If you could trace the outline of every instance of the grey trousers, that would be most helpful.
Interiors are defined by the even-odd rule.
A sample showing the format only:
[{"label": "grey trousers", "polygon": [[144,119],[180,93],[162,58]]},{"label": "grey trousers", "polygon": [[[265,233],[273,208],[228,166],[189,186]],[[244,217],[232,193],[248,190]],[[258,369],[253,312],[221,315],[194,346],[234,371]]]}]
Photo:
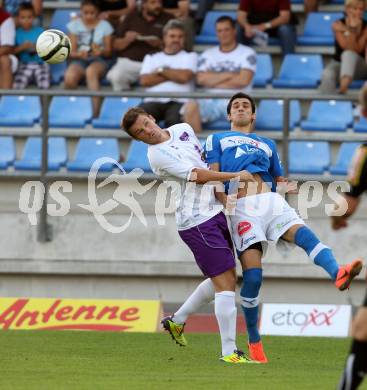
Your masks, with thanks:
[{"label": "grey trousers", "polygon": [[322,77],[320,88],[321,92],[326,94],[331,93],[335,93],[338,83],[341,77],[346,76],[350,76],[353,80],[367,79],[367,63],[360,55],[353,51],[345,50],[341,56],[341,63],[332,59],[323,72]]}]

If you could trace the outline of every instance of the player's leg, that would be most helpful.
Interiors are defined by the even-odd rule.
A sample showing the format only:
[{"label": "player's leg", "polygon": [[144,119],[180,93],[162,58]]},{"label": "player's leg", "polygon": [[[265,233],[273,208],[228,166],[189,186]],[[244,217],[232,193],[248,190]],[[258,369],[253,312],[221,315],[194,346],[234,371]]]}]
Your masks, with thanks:
[{"label": "player's leg", "polygon": [[366,293],[364,303],[362,307],[358,311],[353,321],[352,330],[353,341],[349,355],[346,362],[343,374],[338,387],[339,390],[352,390],[357,389],[359,385],[367,374],[367,291]]},{"label": "player's leg", "polygon": [[[95,61],[88,66],[86,70],[86,80],[87,86],[89,90],[96,91],[100,89],[100,82],[107,68],[107,63],[104,61]],[[101,103],[101,97],[92,97],[93,111],[93,116],[94,118],[98,117],[100,109]]]},{"label": "player's leg", "polygon": [[295,244],[305,250],[308,256],[313,260],[315,264],[323,268],[330,276],[332,280],[334,280],[337,288],[342,291],[348,288],[353,278],[359,274],[362,268],[363,264],[361,260],[357,259],[350,263],[344,266],[339,266],[331,249],[322,243],[311,229],[305,225],[296,223],[290,227],[282,236],[282,239]]}]

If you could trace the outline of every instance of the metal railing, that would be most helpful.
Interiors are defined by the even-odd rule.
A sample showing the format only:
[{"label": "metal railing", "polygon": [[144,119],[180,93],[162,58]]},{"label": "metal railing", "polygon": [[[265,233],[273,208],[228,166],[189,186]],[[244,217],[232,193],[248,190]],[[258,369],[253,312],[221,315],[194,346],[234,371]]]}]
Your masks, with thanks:
[{"label": "metal railing", "polygon": [[[48,224],[47,219],[47,210],[48,184],[51,179],[47,177],[48,169],[48,152],[49,122],[49,107],[50,99],[55,96],[78,96],[101,97],[136,97],[143,98],[147,97],[164,98],[164,97],[171,98],[203,99],[208,98],[213,99],[230,98],[234,93],[216,93],[214,96],[207,92],[198,91],[186,93],[153,93],[140,90],[118,92],[110,91],[70,90],[55,89],[45,90],[34,89],[18,90],[13,89],[9,90],[0,89],[0,95],[35,96],[40,96],[42,105],[42,121],[41,126],[42,148],[41,168],[39,178],[45,189],[45,193],[41,210],[40,211],[40,221],[38,227],[38,241],[45,242],[52,240],[51,228]],[[262,99],[279,99],[283,100],[283,109],[284,127],[282,133],[282,158],[285,175],[288,176],[288,157],[289,151],[290,129],[289,117],[290,111],[290,101],[294,99],[307,101],[314,100],[338,100],[342,101],[349,100],[356,101],[356,94],[350,94],[342,96],[338,95],[323,95],[317,94],[313,91],[301,90],[287,91],[286,96],[280,97],[281,91],[274,90],[270,90],[265,92],[252,91],[251,95],[255,100]],[[307,141],[307,135],[303,138]]]}]

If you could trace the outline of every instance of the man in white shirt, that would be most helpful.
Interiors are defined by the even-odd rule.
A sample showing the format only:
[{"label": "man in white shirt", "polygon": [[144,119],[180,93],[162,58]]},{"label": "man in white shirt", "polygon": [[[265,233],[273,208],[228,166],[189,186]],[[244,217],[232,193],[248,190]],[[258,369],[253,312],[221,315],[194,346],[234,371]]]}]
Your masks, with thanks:
[{"label": "man in white shirt", "polygon": [[[228,16],[220,16],[216,22],[216,32],[220,45],[206,50],[200,56],[198,61],[197,80],[197,84],[210,94],[229,92],[227,93],[248,92],[252,89],[252,82],[256,69],[256,54],[254,50],[247,46],[237,43],[236,36],[236,25],[234,20]],[[191,119],[191,123],[195,130],[199,132],[203,123],[207,123],[219,120],[227,120],[227,99],[200,99],[200,100],[187,102],[184,108],[184,115]]]},{"label": "man in white shirt", "polygon": [[16,57],[11,54],[15,43],[15,24],[13,19],[2,7],[2,1],[0,0],[0,88],[4,88],[8,89],[12,88],[13,74],[16,70],[18,61]]},{"label": "man in white shirt", "polygon": [[[147,55],[144,58],[140,75],[140,84],[145,87],[147,92],[189,92],[194,90],[194,78],[196,71],[197,61],[197,57],[196,53],[189,53],[184,50],[185,36],[184,27],[181,21],[177,20],[170,20],[163,29],[163,34],[164,50],[155,54]],[[155,118],[158,122],[163,121],[167,127],[171,126],[182,121],[182,110],[183,105],[188,99],[152,98],[146,98],[141,105],[143,109]]]},{"label": "man in white shirt", "polygon": [[166,317],[161,321],[164,327],[178,344],[183,346],[187,345],[183,332],[186,319],[189,314],[200,307],[202,303],[209,302],[215,297],[215,313],[220,330],[222,345],[222,360],[229,363],[247,363],[252,362],[242,352],[237,350],[235,341],[236,335],[236,322],[237,312],[235,304],[235,287],[236,283],[235,262],[231,239],[222,205],[215,198],[213,182],[221,183],[237,178],[241,181],[252,181],[252,175],[245,171],[233,173],[214,172],[209,170],[203,158],[203,149],[192,128],[186,123],[181,123],[162,130],[156,123],[153,117],[145,112],[142,108],[138,107],[127,111],[122,120],[122,128],[133,138],[148,144],[148,158],[154,173],[166,181],[177,183],[173,187],[175,191],[177,208],[176,213],[176,219],[179,235],[190,248],[201,271],[208,279],[201,283],[194,292],[194,298],[189,297],[183,306],[170,317]]}]

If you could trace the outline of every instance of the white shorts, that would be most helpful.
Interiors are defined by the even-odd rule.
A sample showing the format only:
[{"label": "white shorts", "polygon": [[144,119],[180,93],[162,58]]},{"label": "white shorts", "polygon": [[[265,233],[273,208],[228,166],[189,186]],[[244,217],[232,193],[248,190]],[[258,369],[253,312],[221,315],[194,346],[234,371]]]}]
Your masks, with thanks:
[{"label": "white shorts", "polygon": [[18,58],[14,55],[10,54],[9,57],[10,57],[12,73],[14,74],[17,70],[18,66]]},{"label": "white shorts", "polygon": [[280,249],[284,249],[290,244],[283,240],[278,241],[281,236],[292,226],[296,224],[305,224],[295,211],[285,200],[282,196],[274,192],[269,192],[249,196],[238,199],[234,215],[230,216],[233,240],[238,253],[241,253],[255,243],[261,242],[264,256],[267,250],[268,245],[268,241],[273,241],[280,245]]}]

